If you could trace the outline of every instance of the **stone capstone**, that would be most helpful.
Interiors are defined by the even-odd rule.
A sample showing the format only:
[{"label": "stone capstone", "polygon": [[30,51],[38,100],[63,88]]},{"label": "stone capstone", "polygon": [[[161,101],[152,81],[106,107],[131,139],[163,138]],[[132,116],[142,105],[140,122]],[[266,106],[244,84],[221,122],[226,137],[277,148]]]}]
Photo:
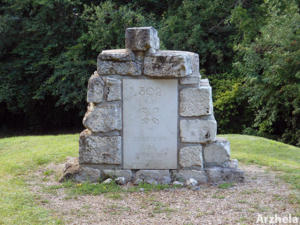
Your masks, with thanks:
[{"label": "stone capstone", "polygon": [[121,136],[102,137],[91,134],[89,131],[83,131],[80,136],[79,147],[79,164],[87,164],[89,163],[94,164],[121,164]]},{"label": "stone capstone", "polygon": [[111,169],[106,169],[102,170],[103,177],[115,178],[120,177],[124,177],[127,183],[128,182],[132,179],[132,172],[131,170],[127,170]]},{"label": "stone capstone", "polygon": [[200,145],[196,146],[190,146],[184,147],[180,149],[179,158],[179,163],[181,167],[191,167],[196,166],[201,168],[203,167],[202,152],[202,146]]},{"label": "stone capstone", "polygon": [[173,170],[172,173],[173,180],[176,180],[181,182],[185,182],[189,179],[192,178],[196,180],[199,184],[203,184],[207,183],[207,178],[206,174],[204,170]]},{"label": "stone capstone", "polygon": [[204,143],[212,141],[214,141],[216,137],[217,124],[215,120],[203,120],[197,119],[189,120],[184,119],[180,120],[180,137],[182,142],[197,143]]},{"label": "stone capstone", "polygon": [[99,75],[112,75],[116,74],[121,75],[130,75],[134,76],[141,75],[141,63],[135,61],[135,59],[134,55],[130,50],[126,49],[118,49],[116,50],[107,50],[103,51],[98,55],[97,62],[97,71]]},{"label": "stone capstone", "polygon": [[211,168],[206,168],[205,170],[208,176],[209,182],[212,183],[231,182],[243,182],[244,180],[244,172],[238,169],[228,168],[217,167],[213,167]]},{"label": "stone capstone", "polygon": [[87,128],[91,130],[93,132],[108,132],[117,130],[121,130],[122,126],[121,113],[121,104],[119,103],[104,103],[100,105],[91,105],[83,120],[83,125]]},{"label": "stone capstone", "polygon": [[208,115],[212,114],[213,107],[212,100],[212,94],[211,87],[209,86],[199,86],[201,87],[193,88],[185,88],[180,91],[180,106],[179,111],[181,116],[201,116]]},{"label": "stone capstone", "polygon": [[95,71],[93,75],[90,78],[88,82],[87,98],[87,102],[90,103],[101,103],[103,100],[104,87],[104,83],[102,79],[98,74],[96,71]]},{"label": "stone capstone", "polygon": [[217,138],[214,142],[207,144],[204,148],[204,159],[207,166],[223,166],[225,162],[229,161],[230,159],[230,143],[225,139],[221,138]]},{"label": "stone capstone", "polygon": [[109,77],[104,77],[103,79],[105,82],[105,92],[106,100],[108,101],[112,101],[121,100],[121,80]]},{"label": "stone capstone", "polygon": [[134,51],[145,51],[150,50],[154,52],[159,49],[160,45],[158,36],[158,32],[152,27],[135,27],[131,28],[127,28],[126,30],[125,37],[125,45],[127,49],[130,49]]},{"label": "stone capstone", "polygon": [[148,76],[159,77],[185,77],[190,76],[193,74],[197,75],[199,72],[199,67],[192,63],[200,59],[198,54],[190,52],[180,51],[173,51],[165,50],[163,51],[159,51],[155,53],[146,55],[144,61],[144,75]]},{"label": "stone capstone", "polygon": [[141,179],[144,183],[155,184],[169,184],[171,183],[171,179],[170,175],[169,170],[140,170],[136,172],[135,177],[135,181],[141,181]]}]

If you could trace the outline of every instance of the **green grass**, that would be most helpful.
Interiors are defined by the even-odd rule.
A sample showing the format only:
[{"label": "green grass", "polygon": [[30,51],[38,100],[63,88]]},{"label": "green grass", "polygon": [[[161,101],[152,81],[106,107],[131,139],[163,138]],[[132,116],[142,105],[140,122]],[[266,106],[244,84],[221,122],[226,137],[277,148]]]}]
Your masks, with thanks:
[{"label": "green grass", "polygon": [[[0,225],[9,224],[63,224],[62,219],[53,217],[51,213],[42,207],[39,198],[30,193],[26,184],[25,180],[30,178],[30,172],[35,170],[41,166],[45,166],[51,162],[58,163],[65,160],[67,156],[78,156],[78,142],[79,134],[73,135],[32,136],[3,138],[0,140]],[[265,166],[273,170],[280,171],[283,179],[299,190],[300,188],[300,148],[295,147],[266,139],[257,137],[241,135],[223,135],[231,142],[232,158],[237,158],[240,162]],[[69,191],[71,196],[86,194],[117,193],[122,192],[118,186],[114,184],[109,185],[93,184],[83,184],[78,186],[70,181],[63,184],[50,187],[45,187],[46,191],[53,193],[60,188],[65,188]],[[170,186],[141,184],[141,185],[125,191],[130,192],[139,191],[140,188],[144,188],[144,191],[161,190]],[[43,175],[49,176],[54,172],[48,169]],[[111,198],[119,198],[119,195],[115,195]],[[299,200],[293,200],[297,205]],[[219,188],[227,188],[226,184],[225,186]],[[295,199],[293,195],[290,199]]]},{"label": "green grass", "polygon": [[37,197],[29,192],[25,183],[24,179],[29,175],[30,171],[37,169],[40,165],[45,165],[51,162],[57,163],[65,160],[66,156],[74,156],[78,155],[78,135],[60,135],[56,136],[37,136],[15,137],[0,139],[0,220],[0,224],[14,224],[26,225],[29,224],[62,224],[62,222],[59,218],[55,218],[51,216],[50,212],[39,206]]},{"label": "green grass", "polygon": [[280,177],[297,189],[300,190],[300,148],[264,138],[244,135],[221,135],[230,141],[232,154],[231,157],[237,159],[241,162],[247,164],[255,164],[268,167],[272,170],[277,171],[281,173]]}]

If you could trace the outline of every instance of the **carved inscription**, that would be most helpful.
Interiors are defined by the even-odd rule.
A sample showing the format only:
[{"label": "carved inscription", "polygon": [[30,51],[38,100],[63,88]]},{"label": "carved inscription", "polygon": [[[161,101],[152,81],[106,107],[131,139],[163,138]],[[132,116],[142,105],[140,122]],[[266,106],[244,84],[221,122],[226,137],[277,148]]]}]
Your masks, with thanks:
[{"label": "carved inscription", "polygon": [[157,80],[123,79],[123,116],[124,156],[124,167],[127,169],[176,169],[177,165],[177,80]]}]

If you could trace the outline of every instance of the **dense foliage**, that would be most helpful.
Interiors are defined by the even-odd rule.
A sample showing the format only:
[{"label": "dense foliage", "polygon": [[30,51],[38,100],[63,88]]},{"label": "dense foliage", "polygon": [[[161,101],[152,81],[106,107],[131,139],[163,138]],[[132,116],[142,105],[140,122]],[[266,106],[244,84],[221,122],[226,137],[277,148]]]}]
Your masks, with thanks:
[{"label": "dense foliage", "polygon": [[105,0],[90,1],[86,0],[0,0],[0,129],[4,131],[10,128],[15,129],[47,131],[80,128],[81,120],[86,107],[85,98],[87,81],[90,75],[95,69],[97,54],[104,49],[124,48],[124,30],[130,26],[153,26],[158,29],[162,48],[193,51],[200,55],[200,66],[202,75],[210,79],[214,90],[215,114],[219,124],[219,133],[248,133],[271,137],[293,144],[300,145],[300,85],[299,2],[291,0],[211,0],[172,0],[168,1],[152,0],[115,1]]}]

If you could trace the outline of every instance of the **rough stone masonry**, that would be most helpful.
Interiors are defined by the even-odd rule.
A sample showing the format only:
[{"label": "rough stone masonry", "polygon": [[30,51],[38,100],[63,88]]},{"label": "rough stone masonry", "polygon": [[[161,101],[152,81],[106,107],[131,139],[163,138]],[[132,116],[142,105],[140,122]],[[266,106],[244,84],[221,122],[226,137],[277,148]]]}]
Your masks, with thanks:
[{"label": "rough stone masonry", "polygon": [[237,168],[237,160],[230,160],[230,144],[227,140],[216,137],[217,129],[217,124],[213,114],[212,90],[207,79],[202,79],[199,70],[199,57],[196,53],[181,51],[159,50],[160,45],[157,31],[151,27],[136,27],[126,29],[125,41],[126,49],[105,50],[100,53],[97,60],[97,69],[89,80],[87,95],[88,109],[83,120],[83,125],[87,128],[80,134],[79,149],[79,168],[73,177],[80,182],[87,181],[96,182],[110,177],[119,180],[123,183],[130,182],[137,184],[141,182],[168,184],[175,182],[190,182],[191,178],[199,184],[243,181],[244,176],[242,171]]}]

